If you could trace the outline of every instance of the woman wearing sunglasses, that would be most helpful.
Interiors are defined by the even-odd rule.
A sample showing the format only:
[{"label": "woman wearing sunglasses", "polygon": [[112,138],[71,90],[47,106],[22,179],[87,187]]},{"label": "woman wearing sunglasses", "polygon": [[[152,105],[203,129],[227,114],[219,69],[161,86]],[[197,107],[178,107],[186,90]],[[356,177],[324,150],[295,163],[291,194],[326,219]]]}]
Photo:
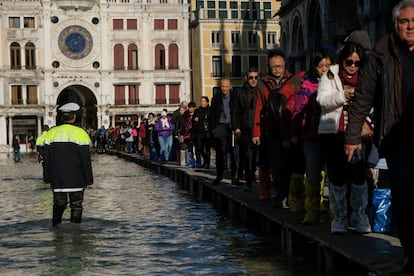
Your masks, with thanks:
[{"label": "woman wearing sunglasses", "polygon": [[[360,68],[363,64],[366,53],[364,48],[360,43],[348,40],[338,52],[336,60],[337,64],[332,66],[322,75],[318,90],[317,101],[321,107],[321,116],[318,130],[321,140],[322,151],[326,154],[325,158],[327,167],[328,176],[330,180],[330,194],[329,199],[330,210],[333,216],[331,223],[331,234],[346,234],[348,225],[347,206],[347,194],[348,186],[350,189],[350,198],[349,202],[352,210],[349,221],[350,226],[354,227],[357,232],[364,233],[371,232],[371,228],[365,210],[368,200],[368,188],[365,180],[364,165],[361,154],[356,154],[352,162],[348,162],[344,152],[344,135],[347,123],[347,109],[354,96],[354,88],[356,85]],[[370,45],[368,36],[363,37],[369,41],[364,41],[364,45]]]}]

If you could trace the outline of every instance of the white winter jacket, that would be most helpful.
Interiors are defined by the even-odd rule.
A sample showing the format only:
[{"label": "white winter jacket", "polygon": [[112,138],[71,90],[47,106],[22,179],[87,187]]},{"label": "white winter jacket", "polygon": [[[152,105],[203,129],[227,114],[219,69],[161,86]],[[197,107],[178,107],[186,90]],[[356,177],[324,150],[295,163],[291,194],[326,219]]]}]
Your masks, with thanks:
[{"label": "white winter jacket", "polygon": [[[338,74],[339,70],[339,65],[332,65],[330,69],[323,74],[320,81],[318,88],[317,97],[317,101],[321,107],[321,113],[320,122],[318,130],[318,134],[334,134],[338,132],[339,123],[343,108],[343,106],[346,101],[343,86]],[[334,79],[330,80],[327,75],[330,70],[334,74]]]}]

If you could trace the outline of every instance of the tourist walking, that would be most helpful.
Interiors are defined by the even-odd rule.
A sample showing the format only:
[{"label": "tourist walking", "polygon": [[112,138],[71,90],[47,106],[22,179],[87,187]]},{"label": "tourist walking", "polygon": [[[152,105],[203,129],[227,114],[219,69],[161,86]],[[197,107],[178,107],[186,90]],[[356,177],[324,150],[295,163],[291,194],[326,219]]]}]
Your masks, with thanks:
[{"label": "tourist walking", "polygon": [[21,157],[20,150],[20,140],[19,135],[15,135],[12,142],[13,151],[14,161],[16,162],[20,162]]},{"label": "tourist walking", "polygon": [[[309,69],[304,76],[300,90],[297,93],[295,103],[292,114],[292,136],[291,140],[293,145],[302,144],[303,142],[303,147],[306,164],[305,203],[305,216],[303,222],[305,224],[315,224],[320,222],[321,189],[322,173],[324,161],[318,131],[321,110],[319,105],[316,100],[318,86],[321,77],[330,67],[332,63],[332,58],[327,50],[319,50],[314,53],[312,62]],[[293,199],[294,196],[299,197],[299,195],[289,192],[289,207],[292,208],[292,205],[295,200],[299,202],[300,198]],[[291,181],[290,187],[290,191],[295,190]],[[303,190],[298,188],[296,190]]]},{"label": "tourist walking", "polygon": [[225,78],[221,80],[220,85],[221,91],[214,95],[212,99],[209,118],[209,129],[210,129],[216,154],[216,178],[213,183],[215,185],[219,185],[223,177],[227,155],[230,152],[231,166],[231,174],[232,184],[236,184],[235,181],[236,180],[234,163],[232,135],[233,130],[232,127],[232,120],[231,116],[232,112],[234,97],[232,90],[232,87],[230,79]]},{"label": "tourist walking", "polygon": [[[331,66],[329,70],[324,73],[319,84],[317,96],[317,100],[321,107],[321,116],[318,131],[321,137],[322,149],[326,154],[326,161],[328,176],[331,182],[329,200],[330,204],[330,208],[333,218],[331,222],[331,234],[343,234],[347,232],[348,222],[348,212],[347,191],[350,189],[349,203],[352,210],[349,221],[350,226],[354,227],[357,232],[364,233],[372,232],[365,210],[368,203],[368,186],[366,180],[366,168],[361,154],[351,163],[347,160],[344,154],[344,133],[348,123],[348,109],[355,97],[354,93],[359,74],[359,70],[365,61],[366,51],[360,43],[349,40],[344,43],[337,55],[337,64]],[[363,37],[368,39],[365,43],[369,44],[369,37]]]},{"label": "tourist walking", "polygon": [[209,131],[209,112],[210,114],[209,98],[206,96],[202,96],[200,101],[200,105],[195,111],[193,119],[193,137],[195,145],[196,158],[197,166],[207,169],[211,168],[210,167],[211,145],[211,139]]},{"label": "tourist walking", "polygon": [[[245,82],[241,88],[237,89],[233,115],[233,125],[237,147],[239,147],[238,152],[238,157],[235,156],[236,162],[240,162],[237,166],[239,170],[244,170],[244,174],[246,182],[245,190],[250,192],[254,178],[255,180],[256,162],[257,147],[253,142],[253,125],[258,92],[257,84],[259,80],[260,74],[256,67],[250,67],[245,75]],[[236,172],[237,177],[242,172]]]},{"label": "tourist walking", "polygon": [[414,0],[402,0],[392,9],[392,19],[395,29],[379,40],[373,48],[377,58],[369,58],[368,62],[361,72],[355,94],[355,98],[349,111],[349,121],[345,139],[345,151],[348,160],[352,160],[353,153],[361,148],[361,128],[372,106],[374,106],[375,125],[374,134],[374,140],[380,150],[380,156],[385,156],[388,167],[392,197],[392,212],[398,236],[404,249],[404,261],[402,266],[403,272],[414,272],[414,214],[412,210],[412,202],[414,175],[414,146],[413,142],[414,136],[414,130],[412,124],[414,117],[414,112],[411,107],[414,103],[414,82],[412,77],[414,73],[413,57],[414,45]]},{"label": "tourist walking", "polygon": [[171,122],[169,118],[167,117],[167,113],[164,109],[161,113],[161,117],[157,120],[155,127],[158,136],[158,140],[160,147],[160,160],[163,161],[168,161],[172,145],[173,140],[173,136],[174,126]]}]

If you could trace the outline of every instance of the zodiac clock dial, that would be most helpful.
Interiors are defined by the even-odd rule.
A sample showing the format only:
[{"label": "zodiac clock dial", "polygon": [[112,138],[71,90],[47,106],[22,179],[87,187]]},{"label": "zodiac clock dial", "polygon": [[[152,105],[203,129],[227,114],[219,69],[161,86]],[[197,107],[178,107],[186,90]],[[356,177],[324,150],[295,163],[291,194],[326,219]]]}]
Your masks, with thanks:
[{"label": "zodiac clock dial", "polygon": [[60,50],[65,56],[71,59],[77,60],[81,59],[85,57],[90,53],[92,49],[93,41],[91,34],[88,30],[81,26],[73,25],[74,26],[69,26],[62,30],[59,35],[58,42]]}]

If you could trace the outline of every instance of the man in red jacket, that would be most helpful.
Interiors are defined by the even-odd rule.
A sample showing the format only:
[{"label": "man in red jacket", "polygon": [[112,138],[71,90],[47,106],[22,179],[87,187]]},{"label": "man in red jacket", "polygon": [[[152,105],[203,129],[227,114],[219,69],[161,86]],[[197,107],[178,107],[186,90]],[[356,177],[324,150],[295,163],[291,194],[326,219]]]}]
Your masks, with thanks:
[{"label": "man in red jacket", "polygon": [[253,129],[253,143],[259,146],[259,174],[260,200],[266,200],[271,198],[271,187],[275,186],[276,195],[275,208],[286,207],[286,202],[288,191],[289,175],[287,165],[287,152],[289,138],[291,117],[284,106],[288,99],[294,94],[296,87],[292,81],[292,75],[286,68],[286,59],[283,51],[278,49],[268,51],[268,63],[269,71],[263,79],[258,83],[259,92],[257,98]]}]

